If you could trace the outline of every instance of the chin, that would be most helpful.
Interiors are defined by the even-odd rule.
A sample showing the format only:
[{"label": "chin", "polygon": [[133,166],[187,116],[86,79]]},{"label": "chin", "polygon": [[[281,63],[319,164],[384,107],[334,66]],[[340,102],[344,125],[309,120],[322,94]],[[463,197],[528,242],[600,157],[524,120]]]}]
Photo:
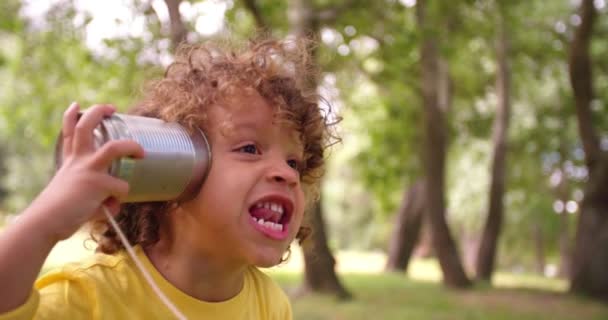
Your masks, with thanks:
[{"label": "chin", "polygon": [[269,268],[277,265],[281,263],[282,258],[284,255],[284,251],[279,252],[275,251],[271,252],[267,252],[258,254],[254,259],[254,263],[253,264],[258,267],[265,268]]},{"label": "chin", "polygon": [[256,263],[255,266],[261,268],[270,268],[275,266],[279,264],[280,262],[281,261],[277,260],[273,262],[267,261],[269,262]]}]

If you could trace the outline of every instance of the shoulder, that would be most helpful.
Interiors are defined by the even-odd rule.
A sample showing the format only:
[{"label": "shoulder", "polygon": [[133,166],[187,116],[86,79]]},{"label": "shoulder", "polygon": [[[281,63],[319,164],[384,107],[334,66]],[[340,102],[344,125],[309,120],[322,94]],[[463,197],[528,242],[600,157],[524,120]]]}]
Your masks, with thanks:
[{"label": "shoulder", "polygon": [[256,289],[264,291],[266,294],[275,295],[283,297],[287,300],[287,297],[282,289],[275,281],[262,271],[255,267],[250,267],[247,271],[247,276],[250,280]]},{"label": "shoulder", "polygon": [[117,288],[124,288],[128,286],[128,280],[131,276],[124,255],[120,254],[114,255],[96,254],[80,262],[70,263],[46,273],[35,282],[35,295],[40,297],[36,312],[36,319],[87,319],[99,317],[99,305],[110,297],[116,295]]},{"label": "shoulder", "polygon": [[79,262],[70,263],[50,271],[37,280],[36,285],[39,289],[57,281],[86,282],[96,282],[101,280],[106,281],[119,277],[126,276],[132,269],[123,253],[118,253],[114,255],[110,255],[101,253],[95,253],[95,254]]},{"label": "shoulder", "polygon": [[49,301],[56,299],[62,299],[62,301],[53,301],[71,304],[98,304],[100,299],[104,300],[112,300],[123,292],[129,292],[129,288],[133,288],[139,277],[123,252],[112,255],[97,253],[79,262],[71,263],[50,271],[36,281],[35,287],[40,293],[42,300]]},{"label": "shoulder", "polygon": [[268,308],[267,313],[270,319],[291,319],[291,305],[288,297],[280,286],[271,278],[256,267],[250,267],[247,271],[246,276],[257,299],[260,304],[265,306]]}]

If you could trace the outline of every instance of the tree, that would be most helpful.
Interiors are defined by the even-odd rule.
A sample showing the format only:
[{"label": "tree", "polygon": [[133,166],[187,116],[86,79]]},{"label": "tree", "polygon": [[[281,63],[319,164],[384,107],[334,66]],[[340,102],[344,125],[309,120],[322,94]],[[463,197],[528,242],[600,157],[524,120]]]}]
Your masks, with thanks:
[{"label": "tree", "polygon": [[496,89],[498,97],[498,109],[495,117],[493,129],[493,158],[492,162],[488,212],[481,240],[476,262],[476,275],[479,280],[490,280],[494,270],[498,238],[502,227],[504,206],[503,201],[505,186],[507,142],[507,134],[510,112],[510,83],[509,48],[504,4],[498,2],[498,31],[496,43],[496,56],[498,68],[496,79]]},{"label": "tree", "polygon": [[570,80],[575,99],[575,106],[579,132],[585,154],[585,163],[589,174],[585,189],[585,196],[582,202],[577,229],[575,246],[572,263],[571,285],[570,289],[574,292],[587,294],[599,298],[608,299],[608,249],[608,158],[605,151],[600,148],[599,140],[592,121],[591,103],[594,98],[592,68],[590,52],[591,39],[594,25],[597,15],[593,0],[583,0],[580,7],[579,16],[581,21],[575,33],[570,46],[569,67]]},{"label": "tree", "polygon": [[[433,243],[436,250],[444,277],[444,282],[447,286],[456,287],[469,287],[471,283],[464,271],[455,244],[448,227],[445,218],[445,165],[447,141],[445,115],[440,105],[440,91],[441,83],[438,74],[440,74],[440,58],[437,41],[431,31],[432,21],[427,14],[427,1],[418,1],[416,6],[417,20],[422,34],[420,47],[422,95],[424,107],[424,121],[425,143],[422,154],[427,184],[425,191],[425,198],[428,210],[428,215],[432,230]],[[436,9],[438,7],[431,4],[431,8]],[[436,13],[435,9],[430,11]]]},{"label": "tree", "polygon": [[423,181],[418,181],[407,190],[404,196],[401,206],[398,211],[395,218],[393,233],[389,241],[387,261],[385,269],[388,271],[393,271],[397,272],[406,271],[412,254],[421,232],[421,227],[423,222],[425,207],[424,203],[425,187]]},{"label": "tree", "polygon": [[[324,292],[336,295],[339,299],[350,299],[352,296],[341,283],[338,278],[335,271],[335,260],[327,244],[326,227],[323,220],[323,216],[321,200],[308,213],[308,221],[313,231],[312,231],[309,242],[303,242],[303,250],[305,265],[304,283],[302,287],[304,291]],[[289,5],[291,30],[296,35],[300,37],[309,37],[313,39],[319,39],[320,25],[321,22],[319,14],[311,4],[305,0],[290,0]]]}]

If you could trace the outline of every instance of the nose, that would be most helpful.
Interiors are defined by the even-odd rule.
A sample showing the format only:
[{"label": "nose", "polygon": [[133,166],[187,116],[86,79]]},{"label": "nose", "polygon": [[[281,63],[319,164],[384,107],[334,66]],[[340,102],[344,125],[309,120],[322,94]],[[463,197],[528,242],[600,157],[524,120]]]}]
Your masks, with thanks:
[{"label": "nose", "polygon": [[286,159],[276,159],[272,161],[272,162],[267,171],[267,179],[272,182],[284,184],[291,186],[297,185],[299,181],[299,175],[297,171],[293,168],[288,165]]}]

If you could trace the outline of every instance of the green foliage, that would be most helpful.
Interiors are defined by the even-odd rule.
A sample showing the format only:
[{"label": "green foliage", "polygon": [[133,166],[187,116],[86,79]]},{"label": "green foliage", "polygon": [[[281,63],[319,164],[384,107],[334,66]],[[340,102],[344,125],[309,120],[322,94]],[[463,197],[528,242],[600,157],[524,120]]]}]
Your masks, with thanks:
[{"label": "green foliage", "polygon": [[5,32],[13,32],[22,29],[22,24],[20,20],[14,13],[19,11],[20,5],[19,0],[4,0],[0,5],[0,31]]},{"label": "green foliage", "polygon": [[[374,211],[383,216],[393,213],[401,198],[401,190],[419,176],[419,167],[420,115],[417,78],[417,44],[415,31],[410,28],[403,28],[403,23],[413,27],[413,12],[396,3],[380,3],[380,6],[369,6],[358,10],[349,10],[337,22],[334,30],[343,41],[329,44],[327,49],[336,50],[334,66],[343,66],[338,73],[338,85],[342,92],[348,92],[352,94],[342,96],[346,107],[345,116],[358,119],[344,124],[345,129],[360,141],[364,141],[360,146],[359,152],[350,162],[355,165],[356,173],[374,195],[375,202]],[[341,56],[339,49],[346,44],[350,49],[349,54]],[[361,19],[370,12],[376,14],[378,19]],[[349,62],[340,63],[341,59]]]},{"label": "green foliage", "polygon": [[[457,237],[479,234],[486,215],[492,148],[491,136],[496,107],[496,23],[499,13],[505,17],[511,46],[510,57],[512,111],[508,150],[504,230],[499,254],[502,265],[528,265],[533,255],[531,226],[541,225],[548,254],[555,255],[560,232],[558,216],[552,211],[557,192],[549,179],[558,169],[568,167],[568,194],[574,201],[580,196],[582,157],[567,69],[568,42],[573,33],[576,7],[567,1],[504,1],[458,0],[438,3],[428,11],[429,19],[436,22],[429,31],[438,37],[440,53],[449,66],[453,92],[452,108],[448,111],[449,147],[447,170],[447,193],[449,221]],[[318,54],[325,94],[344,118],[340,126],[343,143],[331,152],[324,197],[332,245],[337,247],[384,248],[392,227],[391,221],[406,189],[421,176],[422,111],[420,94],[419,37],[414,8],[406,1],[318,0],[310,2],[314,8],[327,13],[338,7],[337,15],[331,19],[319,20],[320,34]],[[14,212],[26,205],[52,175],[52,153],[63,110],[75,99],[84,107],[94,103],[109,102],[124,110],[134,102],[145,80],[160,73],[160,65],[169,55],[168,28],[147,2],[129,1],[124,3],[133,14],[145,17],[146,25],[144,35],[109,39],[99,48],[92,49],[86,42],[86,29],[94,17],[75,8],[72,1],[57,1],[42,21],[28,21],[19,14],[21,1],[7,0],[0,4],[0,148],[0,159],[9,173],[1,180],[9,195],[3,209]],[[608,63],[606,59],[608,23],[605,7],[598,18],[592,49],[597,98],[593,105],[593,118],[600,135],[607,137]],[[254,33],[255,21],[241,1],[227,2],[226,19],[229,33],[236,38],[245,38]],[[283,36],[289,34],[288,1],[256,1],[273,34]],[[194,30],[195,17],[185,21],[190,30]],[[206,37],[191,31],[191,39],[201,40]]]},{"label": "green foliage", "polygon": [[[436,4],[427,11],[428,18],[435,22],[429,31],[437,36],[443,58],[448,62],[453,88],[453,102],[448,118],[450,144],[447,175],[449,221],[459,237],[480,234],[486,214],[492,150],[491,136],[497,101],[495,88],[496,62],[495,46],[498,14],[505,16],[510,43],[511,96],[512,108],[505,202],[505,226],[501,244],[501,260],[507,265],[519,264],[524,257],[530,261],[533,253],[531,225],[540,225],[545,238],[545,246],[549,253],[556,252],[559,233],[559,216],[553,213],[555,190],[549,184],[549,176],[564,163],[575,167],[581,164],[580,150],[567,73],[567,42],[573,30],[572,15],[577,8],[566,2],[493,1],[463,0]],[[344,138],[343,145],[332,152],[331,164],[325,185],[325,203],[333,244],[339,246],[382,248],[390,233],[392,217],[400,203],[403,193],[420,175],[421,110],[418,37],[414,7],[405,6],[407,2],[393,1],[362,2],[353,0],[350,7],[342,10],[335,20],[321,25],[320,63],[338,89],[339,109],[344,118],[340,128]],[[276,34],[287,34],[286,2],[270,1],[261,4],[261,9]],[[596,123],[602,124],[607,117],[602,113],[605,90],[600,89],[594,106]],[[605,42],[595,41],[592,48],[599,70],[608,70],[602,57]],[[314,1],[314,8],[339,8],[344,1]],[[580,178],[568,176],[570,193],[575,194],[580,187]],[[596,74],[598,86],[603,89],[605,72]],[[568,150],[556,161],[552,160],[562,145]],[[599,19],[600,33],[604,32],[607,19]],[[238,4],[230,17],[240,14]],[[248,25],[254,25],[250,17]]]},{"label": "green foliage", "polygon": [[4,205],[11,212],[19,211],[37,194],[52,175],[53,147],[61,125],[62,113],[72,101],[78,101],[83,109],[94,103],[112,103],[124,111],[136,95],[146,76],[156,68],[141,63],[138,59],[144,45],[143,39],[126,39],[106,41],[106,52],[93,52],[84,44],[84,33],[87,19],[82,25],[75,24],[75,11],[71,6],[57,5],[50,10],[46,18],[49,28],[39,30],[29,21],[22,21],[14,25],[25,25],[4,34],[1,39],[6,45],[1,52],[6,62],[0,69],[4,85],[0,90],[0,117],[2,134],[5,138],[9,155],[6,161],[9,174],[4,179],[4,184],[12,194]]}]

